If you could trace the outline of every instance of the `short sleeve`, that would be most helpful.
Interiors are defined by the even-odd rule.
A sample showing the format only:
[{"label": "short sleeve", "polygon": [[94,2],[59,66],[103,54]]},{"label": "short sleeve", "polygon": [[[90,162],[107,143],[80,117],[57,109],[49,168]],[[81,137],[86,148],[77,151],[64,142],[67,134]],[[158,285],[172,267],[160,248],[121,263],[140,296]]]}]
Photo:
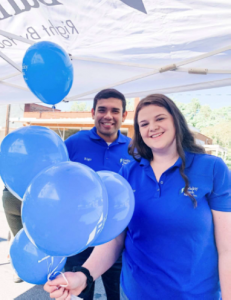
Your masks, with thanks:
[{"label": "short sleeve", "polygon": [[214,165],[213,176],[213,188],[208,198],[208,201],[211,209],[214,210],[227,212],[231,212],[231,175],[229,170],[227,166],[221,158],[217,157]]}]

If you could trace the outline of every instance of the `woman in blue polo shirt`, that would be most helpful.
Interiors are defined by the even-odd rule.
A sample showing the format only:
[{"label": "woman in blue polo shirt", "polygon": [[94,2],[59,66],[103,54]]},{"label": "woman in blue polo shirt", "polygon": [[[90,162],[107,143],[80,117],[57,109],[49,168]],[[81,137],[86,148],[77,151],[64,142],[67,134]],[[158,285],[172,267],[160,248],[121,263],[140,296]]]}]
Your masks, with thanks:
[{"label": "woman in blue polo shirt", "polygon": [[[123,265],[121,279],[122,294],[120,299],[139,300],[168,300],[172,299],[183,300],[216,300],[221,299],[220,286],[223,300],[231,299],[231,202],[229,176],[229,171],[222,159],[205,154],[203,149],[195,143],[194,139],[181,112],[170,99],[163,95],[156,94],[148,96],[139,103],[136,110],[134,121],[135,132],[130,152],[136,160],[123,167],[120,174],[128,180],[134,192],[136,205],[133,217],[126,231],[109,243],[96,247],[91,256],[82,267],[88,269],[94,280],[107,270],[114,262],[125,245],[123,256]],[[76,273],[64,273],[69,283],[68,287],[57,288],[66,283],[62,276],[45,285],[45,290],[49,292],[52,298],[60,299],[70,299],[71,294],[77,295],[90,285],[91,279],[87,273],[83,274],[81,270]]]}]

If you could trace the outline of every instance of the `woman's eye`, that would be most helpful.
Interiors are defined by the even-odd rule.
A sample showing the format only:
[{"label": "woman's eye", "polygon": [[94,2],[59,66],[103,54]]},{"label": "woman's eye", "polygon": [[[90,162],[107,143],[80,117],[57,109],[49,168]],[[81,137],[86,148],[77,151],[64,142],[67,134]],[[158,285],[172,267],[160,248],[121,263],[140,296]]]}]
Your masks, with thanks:
[{"label": "woman's eye", "polygon": [[143,127],[149,124],[146,123],[143,123],[139,126]]},{"label": "woman's eye", "polygon": [[165,120],[163,119],[165,118],[161,118],[157,119],[157,121]]}]

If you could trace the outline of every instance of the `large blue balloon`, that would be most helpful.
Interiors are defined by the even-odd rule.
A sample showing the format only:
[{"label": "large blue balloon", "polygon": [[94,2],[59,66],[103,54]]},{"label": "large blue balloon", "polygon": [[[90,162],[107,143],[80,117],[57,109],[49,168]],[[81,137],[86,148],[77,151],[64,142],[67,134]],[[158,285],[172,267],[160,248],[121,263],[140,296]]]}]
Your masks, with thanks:
[{"label": "large blue balloon", "polygon": [[73,82],[73,68],[71,60],[68,54],[58,45],[54,43],[46,41],[42,41],[44,42],[39,42],[28,48],[25,55],[23,59],[23,76],[26,83],[30,89],[39,99],[45,103],[50,104],[54,104],[58,103],[63,100],[70,90]]},{"label": "large blue balloon", "polygon": [[29,283],[34,284],[45,284],[48,280],[48,274],[50,279],[54,279],[63,268],[66,261],[66,257],[51,257],[33,245],[26,235],[25,231],[22,228],[17,234],[14,239],[10,249],[10,253],[11,261],[13,267],[20,278]]},{"label": "large blue balloon", "polygon": [[42,250],[52,256],[70,256],[78,253],[84,250],[97,236],[101,230],[104,224],[108,210],[107,197],[104,192],[99,175],[90,168],[82,164],[73,162],[65,162],[46,169],[33,179],[25,194],[22,209],[22,217],[23,225],[28,236],[35,245]]},{"label": "large blue balloon", "polygon": [[107,242],[113,239],[117,236],[126,228],[130,221],[132,217],[134,210],[134,195],[131,187],[127,181],[120,175],[116,173],[109,171],[100,171],[96,173],[98,173],[102,180],[106,188],[108,196],[108,215],[104,226],[102,231],[99,235],[91,244],[91,246],[99,245]]},{"label": "large blue balloon", "polygon": [[53,131],[47,128],[38,126],[29,126],[20,128],[7,135],[2,142],[0,147],[1,151],[0,160],[1,176],[4,183],[11,192],[18,198],[22,200],[24,194],[32,179],[42,170],[57,163],[67,161],[69,160],[67,149],[61,138]]}]

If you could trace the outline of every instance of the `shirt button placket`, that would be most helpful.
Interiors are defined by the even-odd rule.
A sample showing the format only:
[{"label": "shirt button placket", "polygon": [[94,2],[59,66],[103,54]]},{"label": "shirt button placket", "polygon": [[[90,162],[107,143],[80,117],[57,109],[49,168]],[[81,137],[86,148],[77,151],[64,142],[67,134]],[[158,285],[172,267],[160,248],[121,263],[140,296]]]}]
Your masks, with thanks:
[{"label": "shirt button placket", "polygon": [[164,182],[162,180],[158,183],[157,192],[158,197],[160,197],[161,193],[161,184],[162,186]]},{"label": "shirt button placket", "polygon": [[157,190],[157,197],[160,197],[160,187],[158,183]]},{"label": "shirt button placket", "polygon": [[107,165],[108,158],[109,152],[108,154],[109,149],[109,145],[106,150],[105,156],[106,162]]},{"label": "shirt button placket", "polygon": [[158,191],[158,197],[160,197],[161,193],[161,184],[162,186],[164,182],[161,180],[158,184],[157,193]]}]

